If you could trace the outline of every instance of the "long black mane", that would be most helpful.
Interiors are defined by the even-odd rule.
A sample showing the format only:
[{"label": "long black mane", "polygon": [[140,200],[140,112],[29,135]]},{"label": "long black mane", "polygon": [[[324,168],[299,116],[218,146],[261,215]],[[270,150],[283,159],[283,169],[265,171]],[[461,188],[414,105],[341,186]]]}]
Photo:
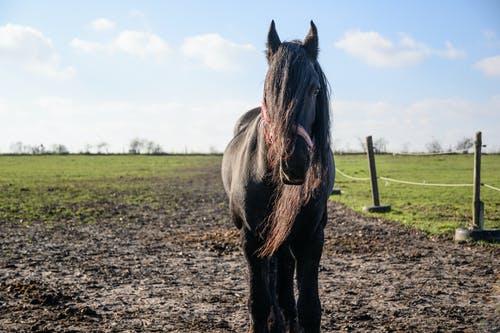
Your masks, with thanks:
[{"label": "long black mane", "polygon": [[[276,111],[269,114],[273,141],[268,150],[267,157],[271,167],[273,182],[277,185],[274,196],[274,208],[263,228],[267,233],[266,241],[260,252],[263,256],[272,254],[283,242],[290,232],[294,220],[301,207],[308,203],[311,197],[314,196],[330,170],[328,160],[330,152],[330,86],[317,60],[312,60],[305,50],[301,41],[283,42],[270,61],[264,87],[264,101],[270,110]],[[320,89],[317,96],[315,118],[311,133],[312,139],[315,143],[310,166],[306,175],[304,184],[297,186],[285,185],[279,179],[279,164],[281,159],[286,157],[290,145],[294,144],[290,134],[297,118],[296,110],[300,110],[310,87],[311,82],[316,76],[319,80]]]}]

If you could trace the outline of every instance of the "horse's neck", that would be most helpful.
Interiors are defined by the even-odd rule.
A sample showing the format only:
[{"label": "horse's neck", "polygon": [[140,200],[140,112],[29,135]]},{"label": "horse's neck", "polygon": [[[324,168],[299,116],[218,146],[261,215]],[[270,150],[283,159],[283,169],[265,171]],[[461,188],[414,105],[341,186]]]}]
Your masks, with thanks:
[{"label": "horse's neck", "polygon": [[264,178],[269,171],[267,156],[267,149],[268,149],[263,127],[260,119],[261,115],[259,114],[254,120],[254,122],[251,127],[252,127],[251,139],[248,141],[252,148],[249,147],[249,151],[252,152],[253,165],[257,168],[255,170],[256,175],[260,178]]}]

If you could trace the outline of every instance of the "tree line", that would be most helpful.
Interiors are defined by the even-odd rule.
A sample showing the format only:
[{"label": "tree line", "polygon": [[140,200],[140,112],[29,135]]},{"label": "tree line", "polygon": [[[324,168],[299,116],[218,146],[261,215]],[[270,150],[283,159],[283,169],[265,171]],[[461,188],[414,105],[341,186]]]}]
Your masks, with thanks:
[{"label": "tree line", "polygon": [[[474,145],[474,139],[471,137],[464,137],[459,139],[455,145],[444,148],[438,139],[433,139],[429,142],[424,145],[428,153],[470,153]],[[387,147],[389,142],[383,137],[379,137],[374,139],[373,143],[374,153],[388,153]],[[366,153],[367,149],[365,139],[358,137],[358,143],[359,147],[362,152]],[[407,143],[402,146],[401,153],[409,153],[409,144]],[[334,143],[334,151],[341,153],[346,153],[340,149],[336,148]],[[346,152],[359,152],[359,150],[349,150]]]},{"label": "tree line", "polygon": [[[63,144],[55,144],[48,146],[42,144],[38,145],[29,145],[18,141],[10,144],[10,153],[15,154],[46,155],[65,155],[70,153],[67,147]],[[470,137],[463,137],[456,143],[454,147],[450,146],[446,150],[436,138],[425,144],[428,153],[450,153],[454,152],[469,153],[474,144],[474,139]],[[161,145],[151,140],[144,138],[133,138],[129,143],[127,151],[122,153],[135,154],[144,154],[155,155],[166,154]],[[80,154],[109,154],[109,144],[103,141],[93,144],[86,144],[83,149],[78,152]],[[381,137],[375,139],[373,143],[374,147],[375,153],[388,153],[387,148],[388,142],[385,138]],[[366,153],[366,141],[358,137],[358,142],[362,151]],[[408,144],[403,145],[402,153],[408,152]],[[210,153],[218,153],[214,147],[210,147]],[[336,152],[344,152],[339,150],[334,148]]]},{"label": "tree line", "polygon": [[[49,146],[42,144],[33,145],[25,144],[20,141],[10,144],[10,153],[13,154],[38,155],[66,155],[71,153],[65,144],[53,144]],[[126,154],[147,154],[154,155],[165,154],[165,152],[161,145],[151,140],[143,138],[135,138],[130,141]],[[82,154],[110,154],[109,149],[110,145],[106,142],[102,141],[94,144],[87,144],[77,153]]]}]

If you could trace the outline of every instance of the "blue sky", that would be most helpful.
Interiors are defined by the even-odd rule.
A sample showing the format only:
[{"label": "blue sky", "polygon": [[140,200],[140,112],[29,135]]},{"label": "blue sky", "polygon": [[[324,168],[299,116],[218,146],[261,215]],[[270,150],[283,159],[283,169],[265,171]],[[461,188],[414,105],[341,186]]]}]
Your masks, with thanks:
[{"label": "blue sky", "polygon": [[222,150],[230,139],[235,120],[246,110],[260,103],[267,64],[263,54],[269,22],[274,18],[281,40],[302,39],[309,29],[309,21],[313,19],[319,30],[320,62],[332,86],[333,136],[336,149],[360,149],[359,141],[368,135],[386,139],[390,150],[425,151],[425,144],[436,138],[444,148],[453,147],[461,137],[471,137],[480,129],[489,151],[500,151],[500,1],[257,1],[247,2],[225,1],[0,1],[0,153],[9,152],[12,143],[20,141],[28,145],[63,143],[74,153],[83,150],[85,146],[106,142],[110,151],[121,152],[127,150],[131,139],[137,137],[153,140],[170,152]]}]

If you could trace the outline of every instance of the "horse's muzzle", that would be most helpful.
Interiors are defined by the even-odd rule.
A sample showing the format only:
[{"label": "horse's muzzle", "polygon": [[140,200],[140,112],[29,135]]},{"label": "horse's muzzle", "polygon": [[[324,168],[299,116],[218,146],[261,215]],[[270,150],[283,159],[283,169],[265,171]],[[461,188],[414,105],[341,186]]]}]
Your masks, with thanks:
[{"label": "horse's muzzle", "polygon": [[295,140],[295,145],[291,147],[291,151],[286,159],[282,159],[280,163],[280,177],[282,182],[287,185],[302,185],[305,180],[307,171],[310,165],[311,160],[314,148],[314,143],[305,129],[300,125],[294,127],[294,131],[296,131],[297,135],[301,140]]},{"label": "horse's muzzle", "polygon": [[293,178],[284,172],[282,168],[280,168],[280,177],[282,182],[286,185],[302,185],[304,182],[304,178]]},{"label": "horse's muzzle", "polygon": [[281,181],[287,185],[301,185],[304,183],[307,171],[309,164],[309,160],[298,162],[295,160],[291,159],[286,162],[282,160],[280,164],[280,168],[279,172]]}]

